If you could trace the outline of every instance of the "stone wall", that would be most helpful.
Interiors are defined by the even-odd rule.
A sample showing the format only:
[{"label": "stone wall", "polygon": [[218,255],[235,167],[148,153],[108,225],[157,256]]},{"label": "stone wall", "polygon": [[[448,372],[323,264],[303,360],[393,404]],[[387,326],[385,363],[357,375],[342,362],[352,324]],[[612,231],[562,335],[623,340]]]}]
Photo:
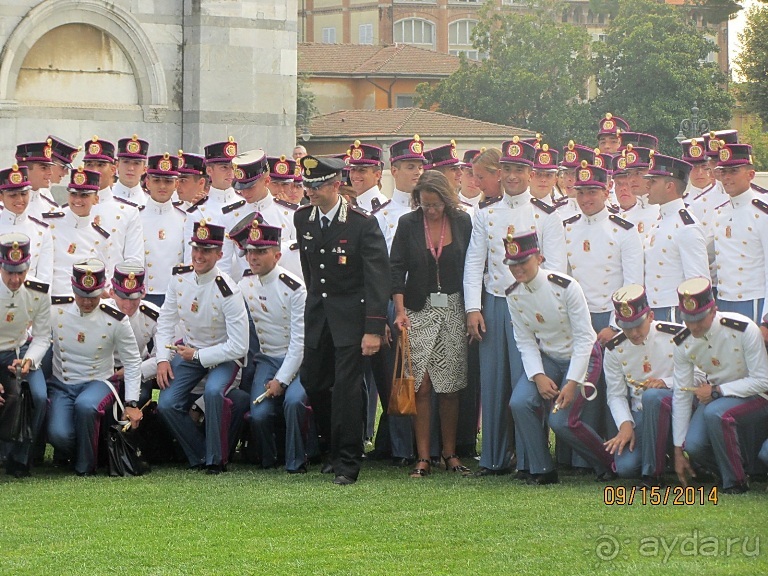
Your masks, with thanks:
[{"label": "stone wall", "polygon": [[204,144],[235,136],[243,149],[262,147],[277,154],[292,150],[295,130],[297,0],[5,0],[0,6],[0,165],[11,164],[16,143],[42,139],[50,132],[79,145],[94,135],[113,140],[136,133],[151,142],[150,153],[178,150],[201,151]]}]

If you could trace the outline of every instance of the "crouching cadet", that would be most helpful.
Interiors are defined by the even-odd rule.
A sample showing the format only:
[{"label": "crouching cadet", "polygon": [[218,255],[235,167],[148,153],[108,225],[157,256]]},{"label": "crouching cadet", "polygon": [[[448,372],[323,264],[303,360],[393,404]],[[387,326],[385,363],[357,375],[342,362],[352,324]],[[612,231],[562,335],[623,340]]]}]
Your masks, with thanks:
[{"label": "crouching cadet", "polygon": [[306,429],[307,407],[307,396],[298,375],[303,357],[304,335],[304,312],[306,293],[303,282],[279,265],[281,257],[281,228],[259,224],[254,218],[246,242],[246,258],[250,267],[239,284],[255,325],[261,351],[255,355],[256,372],[251,391],[250,425],[260,454],[262,467],[269,468],[277,465],[278,455],[275,433],[275,423],[282,416],[285,420],[285,468],[288,473],[306,473],[305,445],[302,431]]},{"label": "crouching cadet", "polygon": [[[203,222],[195,222],[191,242],[192,265],[176,267],[157,324],[157,383],[161,390],[158,405],[159,412],[185,452],[191,467],[207,468],[209,473],[217,474],[225,470],[229,450],[227,432],[231,417],[231,401],[224,396],[234,382],[248,348],[248,319],[245,305],[238,286],[216,264],[222,257],[225,231],[223,227]],[[190,391],[207,375],[204,394],[205,409],[204,434],[189,417]],[[183,344],[175,346],[177,324],[183,335]],[[172,350],[177,353],[171,361]]]},{"label": "crouching cadet", "polygon": [[595,397],[595,386],[588,382],[597,382],[602,364],[600,354],[583,291],[573,277],[539,268],[542,261],[536,233],[505,238],[506,255],[504,261],[517,281],[507,290],[507,298],[516,340],[522,357],[524,372],[512,392],[511,407],[524,447],[530,475],[529,482],[536,484],[551,484],[559,481],[549,449],[546,420],[557,435],[590,463],[600,479],[612,478],[612,458],[605,452],[601,438],[579,419],[588,396]]},{"label": "crouching cadet", "polygon": [[[20,233],[0,234],[0,306],[4,312],[4,321],[0,330],[0,391],[9,384],[14,372],[20,371],[22,377],[28,381],[34,405],[32,428],[32,438],[23,442],[14,442],[2,450],[7,450],[6,469],[8,474],[18,478],[30,475],[30,449],[43,423],[47,405],[47,392],[45,379],[39,366],[50,344],[50,298],[48,294],[49,286],[27,277],[31,259],[29,237]],[[32,339],[28,341],[28,330],[29,326]]]},{"label": "crouching cadet", "polygon": [[[675,470],[681,482],[685,485],[689,476],[695,476],[690,462],[720,475],[723,493],[738,494],[748,491],[745,461],[754,462],[761,443],[765,440],[768,415],[768,358],[759,328],[747,317],[737,313],[717,311],[709,281],[703,278],[693,278],[682,283],[678,289],[681,316],[687,328],[675,337],[673,395],[673,437],[675,449]],[[693,374],[696,367],[706,374],[706,382],[696,387]],[[692,394],[698,399],[699,404],[692,416]]]},{"label": "crouching cadet", "polygon": [[81,477],[95,473],[97,450],[101,418],[114,401],[113,390],[104,382],[114,374],[114,354],[118,354],[123,362],[126,406],[123,417],[128,419],[135,428],[143,416],[138,406],[140,380],[140,358],[136,341],[127,318],[109,302],[100,303],[106,281],[105,266],[100,260],[90,259],[73,265],[71,284],[75,301],[59,307],[52,316],[53,350],[53,376],[50,381],[50,410],[48,426],[48,439],[55,449],[66,458],[74,459],[74,470]]},{"label": "crouching cadet", "polygon": [[674,341],[673,336],[684,329],[682,325],[656,321],[650,308],[645,289],[641,285],[633,284],[617,290],[612,297],[617,325],[623,330],[607,343],[604,361],[608,406],[619,433],[605,443],[606,450],[613,456],[618,476],[625,478],[641,478],[647,485],[659,485],[664,472],[671,420],[671,409]]}]

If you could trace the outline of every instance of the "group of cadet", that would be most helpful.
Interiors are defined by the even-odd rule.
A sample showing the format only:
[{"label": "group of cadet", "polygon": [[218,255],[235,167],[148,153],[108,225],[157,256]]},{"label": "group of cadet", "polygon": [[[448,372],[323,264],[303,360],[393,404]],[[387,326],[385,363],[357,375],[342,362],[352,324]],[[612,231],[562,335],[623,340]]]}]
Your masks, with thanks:
[{"label": "group of cadet", "polygon": [[[381,190],[383,149],[356,140],[344,154],[312,157],[299,145],[292,156],[268,157],[259,149],[240,153],[233,138],[206,146],[203,154],[149,154],[149,143],[135,136],[112,143],[94,136],[80,148],[55,137],[17,147],[16,164],[0,172],[0,301],[6,312],[0,339],[4,386],[20,371],[34,399],[34,439],[4,442],[0,452],[9,475],[27,477],[41,445],[52,444],[56,463],[85,476],[96,473],[100,436],[118,396],[114,417],[140,428],[156,388],[160,388],[155,414],[190,468],[221,474],[238,448],[265,469],[282,465],[289,474],[305,473],[313,461],[339,485],[356,483],[364,458],[387,458],[417,479],[429,476],[434,465],[470,477],[512,474],[531,485],[558,483],[558,467],[590,471],[602,482],[626,477],[657,487],[672,466],[681,483],[713,473],[725,493],[746,492],[749,474],[764,474],[768,459],[768,310],[768,196],[755,184],[751,148],[731,129],[684,141],[679,158],[662,155],[654,136],[631,131],[625,120],[607,113],[598,125],[597,148],[571,143],[560,152],[537,138],[514,137],[497,147],[466,151],[460,160],[454,141],[427,151],[418,135],[393,144],[389,150],[394,189],[389,199]],[[411,332],[420,419],[388,413],[395,342],[404,330]],[[69,203],[60,208],[48,189],[64,179]],[[382,408],[373,450],[365,454],[365,441],[372,436],[377,395]],[[483,431],[478,470],[471,471],[461,460],[474,457],[478,431]],[[73,167],[82,148],[84,164]]]}]

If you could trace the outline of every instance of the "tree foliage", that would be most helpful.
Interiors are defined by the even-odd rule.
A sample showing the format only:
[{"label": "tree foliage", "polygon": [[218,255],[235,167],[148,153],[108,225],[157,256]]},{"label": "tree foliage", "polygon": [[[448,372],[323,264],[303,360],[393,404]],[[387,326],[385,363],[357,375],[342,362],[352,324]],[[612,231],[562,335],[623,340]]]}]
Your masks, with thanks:
[{"label": "tree foliage", "polygon": [[552,0],[539,0],[526,11],[498,12],[490,2],[480,11],[480,21],[473,31],[475,48],[488,56],[479,63],[463,59],[458,71],[433,88],[425,84],[418,87],[421,107],[438,106],[443,112],[547,133],[552,144],[572,136],[580,118],[587,113],[588,107],[585,103],[587,81],[591,74],[590,37],[584,28],[560,23],[562,3]]},{"label": "tree foliage", "polygon": [[740,86],[740,95],[747,110],[760,116],[763,122],[768,124],[768,33],[768,7],[762,6],[755,6],[748,11],[746,28],[738,37],[742,45],[742,50],[735,62],[745,82]]},{"label": "tree foliage", "polygon": [[308,87],[305,77],[299,76],[297,80],[297,126],[300,127],[308,126],[311,119],[318,114],[318,110],[315,101],[315,95]]},{"label": "tree foliage", "polygon": [[708,53],[718,50],[715,43],[707,39],[689,18],[685,11],[653,0],[636,0],[621,3],[617,15],[607,30],[606,42],[596,45],[596,80],[600,93],[592,104],[595,111],[610,111],[625,118],[634,130],[651,133],[659,137],[661,150],[676,154],[680,151],[673,137],[678,133],[680,120],[689,116],[694,102],[698,102],[702,118],[707,118],[714,129],[725,128],[730,119],[733,100],[726,87],[726,79],[715,62],[705,62]]},{"label": "tree foliage", "polygon": [[739,131],[739,141],[752,145],[752,154],[755,167],[758,171],[764,171],[768,170],[768,132],[765,131],[763,123],[759,117],[752,117],[745,120]]}]

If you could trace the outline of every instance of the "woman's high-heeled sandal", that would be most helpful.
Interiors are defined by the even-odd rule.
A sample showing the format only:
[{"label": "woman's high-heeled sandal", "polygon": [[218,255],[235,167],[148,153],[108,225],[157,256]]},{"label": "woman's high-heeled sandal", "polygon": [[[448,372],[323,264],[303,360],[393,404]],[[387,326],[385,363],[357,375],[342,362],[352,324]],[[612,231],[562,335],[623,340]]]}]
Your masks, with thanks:
[{"label": "woman's high-heeled sandal", "polygon": [[453,454],[449,456],[442,456],[445,464],[445,469],[448,471],[460,473],[463,476],[467,476],[472,474],[471,470],[467,467],[461,464],[458,464],[454,466],[449,466],[449,461],[454,459],[460,461],[459,455]]},{"label": "woman's high-heeled sandal", "polygon": [[410,471],[409,476],[412,478],[422,478],[431,475],[431,465],[429,459],[418,459],[416,463],[426,463],[426,468],[422,468],[416,467]]}]

